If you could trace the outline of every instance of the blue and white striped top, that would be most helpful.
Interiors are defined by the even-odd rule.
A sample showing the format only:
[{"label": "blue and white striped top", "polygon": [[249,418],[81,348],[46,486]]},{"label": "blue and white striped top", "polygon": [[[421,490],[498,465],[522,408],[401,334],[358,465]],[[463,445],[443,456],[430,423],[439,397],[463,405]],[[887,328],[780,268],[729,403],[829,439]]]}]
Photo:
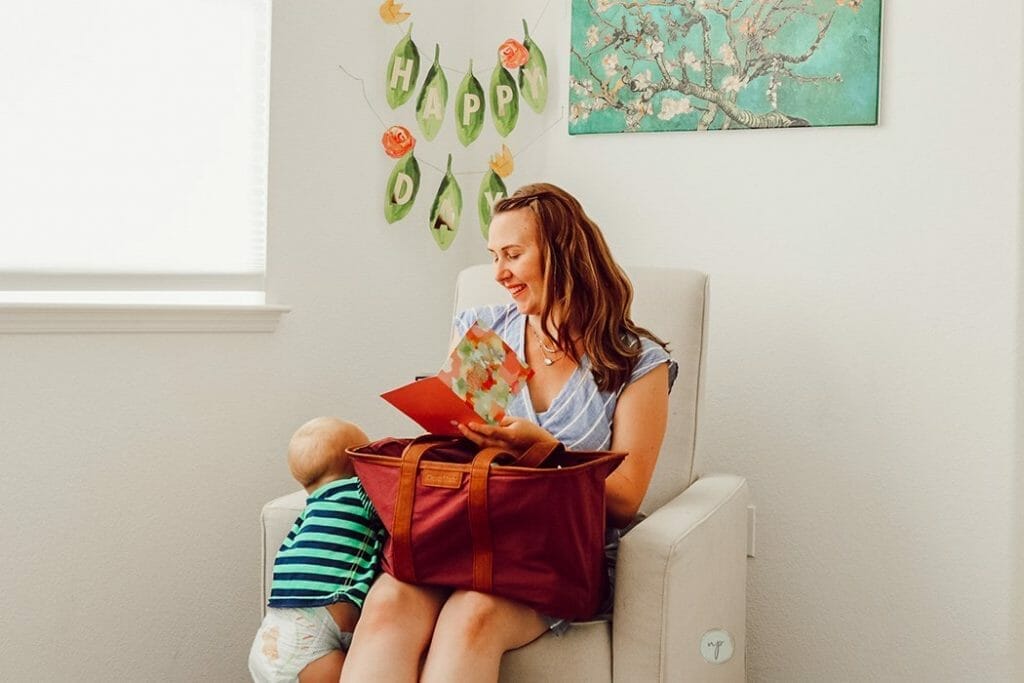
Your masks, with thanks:
[{"label": "blue and white striped top", "polygon": [[[618,398],[625,386],[642,377],[661,364],[669,364],[669,392],[678,372],[678,365],[660,345],[649,339],[641,338],[641,353],[626,384],[616,391],[599,391],[591,372],[588,358],[584,356],[576,369],[546,411],[538,413],[533,409],[528,386],[514,396],[506,410],[507,415],[528,419],[544,428],[571,450],[606,450],[610,448],[612,435],[612,422]],[[525,338],[527,318],[519,312],[515,304],[483,307],[461,311],[454,318],[454,328],[460,338],[476,320],[481,326],[492,329],[514,349],[521,359],[525,358]]]}]

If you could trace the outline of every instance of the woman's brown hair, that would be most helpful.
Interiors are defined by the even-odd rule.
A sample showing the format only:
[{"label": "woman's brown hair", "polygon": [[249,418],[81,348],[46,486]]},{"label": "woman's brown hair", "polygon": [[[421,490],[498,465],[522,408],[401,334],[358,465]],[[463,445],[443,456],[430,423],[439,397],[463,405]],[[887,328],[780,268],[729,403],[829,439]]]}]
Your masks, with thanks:
[{"label": "woman's brown hair", "polygon": [[[649,331],[635,324],[630,317],[633,289],[628,277],[614,260],[599,227],[588,217],[577,199],[557,186],[545,183],[525,185],[512,195],[495,202],[494,214],[527,208],[535,215],[544,266],[545,288],[540,317],[542,331],[557,342],[559,349],[577,363],[586,355],[598,388],[602,391],[617,390],[625,384],[640,353],[639,337],[646,337],[666,348],[666,343]],[[552,309],[561,309],[562,317],[555,334],[551,333]]]}]

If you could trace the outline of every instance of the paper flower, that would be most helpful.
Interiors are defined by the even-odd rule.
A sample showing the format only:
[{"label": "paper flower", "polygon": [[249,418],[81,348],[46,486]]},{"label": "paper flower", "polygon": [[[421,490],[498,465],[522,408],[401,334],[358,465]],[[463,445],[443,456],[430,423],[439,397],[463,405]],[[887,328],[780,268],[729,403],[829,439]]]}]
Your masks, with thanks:
[{"label": "paper flower", "polygon": [[402,5],[391,0],[386,0],[379,8],[379,13],[383,21],[388,24],[397,24],[406,20],[411,13],[402,11]]},{"label": "paper flower", "polygon": [[409,130],[403,126],[395,125],[387,129],[382,137],[382,144],[388,156],[398,159],[402,157],[414,148],[416,143],[415,139]]},{"label": "paper flower", "polygon": [[502,178],[508,177],[514,171],[514,164],[512,155],[510,149],[503,143],[501,152],[492,156],[489,163],[490,168],[499,176]]},{"label": "paper flower", "polygon": [[514,69],[523,66],[529,60],[529,53],[525,46],[520,42],[513,38],[509,38],[500,45],[499,52],[503,66],[508,69]]}]

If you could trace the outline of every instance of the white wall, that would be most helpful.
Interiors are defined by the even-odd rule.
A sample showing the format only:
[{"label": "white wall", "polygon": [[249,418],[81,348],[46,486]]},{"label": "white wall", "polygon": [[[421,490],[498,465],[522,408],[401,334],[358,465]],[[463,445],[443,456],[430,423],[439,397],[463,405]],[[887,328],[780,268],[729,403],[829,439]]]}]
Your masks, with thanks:
[{"label": "white wall", "polygon": [[[1024,134],[1020,134],[1019,144],[1018,169],[1021,189],[1017,194],[1019,221],[1017,252],[1017,356],[1014,376],[1017,382],[1016,409],[1016,488],[1013,536],[1016,541],[1014,556],[1014,587],[1012,604],[1014,612],[1011,641],[1018,673],[1024,671],[1024,585],[1021,580],[1024,575],[1024,463],[1020,458],[1021,447],[1024,442],[1024,344],[1020,344],[1024,336]],[[1024,113],[1024,78],[1019,84],[1019,105]],[[1024,27],[1024,11],[1020,18]]]},{"label": "white wall", "polygon": [[[1011,596],[1020,577],[1014,575],[1015,358],[1021,145],[1021,10],[1018,3],[1000,5],[1000,12],[964,11],[957,1],[885,4],[882,120],[880,127],[729,133],[553,137],[547,147],[546,175],[582,197],[624,261],[698,267],[712,273],[712,301],[707,400],[699,447],[705,470],[733,471],[748,476],[758,508],[757,557],[749,562],[748,669],[750,681],[1019,680],[1010,671]],[[542,37],[566,54],[568,15],[557,30]]]},{"label": "white wall", "polygon": [[[935,0],[925,9],[898,2],[887,8],[882,125],[877,128],[567,137],[564,120],[518,158],[514,184],[545,177],[576,192],[603,226],[623,262],[694,266],[713,274],[712,341],[701,449],[705,467],[749,476],[758,504],[758,557],[750,562],[748,666],[751,681],[1012,680],[1008,650],[1014,549],[1014,360],[1021,146],[1021,9],[1008,2],[997,20],[949,0]],[[0,482],[0,577],[0,670],[5,680],[245,680],[244,657],[259,614],[258,511],[265,499],[293,489],[280,453],[296,424],[317,413],[344,414],[380,434],[406,429],[406,422],[374,395],[437,363],[444,349],[452,278],[460,266],[482,259],[472,219],[449,252],[439,253],[421,225],[439,176],[427,171],[414,217],[388,227],[377,204],[390,163],[379,151],[380,124],[337,64],[369,77],[370,97],[385,116],[376,75],[389,54],[373,12],[358,17],[347,2],[278,0],[275,7],[272,113],[270,272],[272,299],[294,307],[275,334],[0,336],[0,448],[6,467]],[[455,66],[481,51],[467,38],[474,23],[450,4],[433,18],[421,8],[415,30],[426,58],[439,35]],[[554,85],[567,78],[568,2],[555,2],[532,32],[546,50]],[[496,32],[518,35],[518,11],[494,5],[476,15],[482,45]],[[518,150],[558,113],[515,132]],[[484,159],[493,140],[461,155],[467,167]],[[533,19],[547,3],[537,0],[522,13]],[[478,177],[464,185],[470,210]],[[552,104],[567,100],[560,84]]]},{"label": "white wall", "polygon": [[[427,200],[420,199],[421,220],[386,226],[379,203],[390,166],[378,143],[382,130],[337,65],[353,60],[357,68],[382,70],[391,47],[375,52],[376,8],[359,24],[351,18],[347,2],[276,2],[273,52],[270,262],[271,300],[293,307],[274,334],[0,335],[0,449],[4,462],[0,493],[0,679],[14,681],[247,681],[245,660],[260,614],[259,509],[271,497],[295,490],[282,457],[287,438],[302,421],[318,414],[339,414],[359,422],[376,435],[409,430],[409,423],[376,395],[438,365],[446,347],[454,275],[479,243],[466,237],[442,255],[425,229]],[[434,190],[441,177],[425,173],[425,197]]]}]

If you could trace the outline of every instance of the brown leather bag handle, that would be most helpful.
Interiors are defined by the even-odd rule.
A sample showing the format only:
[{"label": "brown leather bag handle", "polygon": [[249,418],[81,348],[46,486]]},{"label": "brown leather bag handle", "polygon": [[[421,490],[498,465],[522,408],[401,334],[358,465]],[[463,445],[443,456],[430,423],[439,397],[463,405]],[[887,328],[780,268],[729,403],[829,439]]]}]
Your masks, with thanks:
[{"label": "brown leather bag handle", "polygon": [[[515,454],[502,448],[491,447],[480,450],[470,464],[468,509],[473,552],[473,588],[483,592],[493,592],[493,540],[490,527],[488,503],[488,480],[491,464],[506,455],[511,465],[537,467],[563,446],[557,442],[543,442],[535,444],[517,458]],[[391,540],[392,548],[392,560],[396,574],[407,577],[411,583],[417,580],[412,554],[412,524],[417,476],[423,456],[435,445],[452,442],[450,438],[426,435],[411,441],[402,452],[398,489]]]},{"label": "brown leather bag handle", "polygon": [[493,542],[490,525],[488,502],[488,480],[491,464],[503,455],[515,460],[514,454],[502,448],[490,447],[481,450],[474,458],[471,464],[469,486],[469,517],[473,557],[473,590],[489,593],[493,591]]},{"label": "brown leather bag handle", "polygon": [[557,441],[536,442],[521,454],[515,463],[515,466],[536,468],[543,464],[547,459],[557,452],[560,452],[563,448],[562,444]]},{"label": "brown leather bag handle", "polygon": [[431,435],[425,435],[415,439],[407,445],[402,454],[401,459],[398,489],[391,540],[392,548],[392,559],[396,573],[405,577],[411,582],[415,582],[416,576],[412,555],[411,540],[413,510],[417,475],[421,458],[430,448],[441,443],[451,442],[450,438]]}]

